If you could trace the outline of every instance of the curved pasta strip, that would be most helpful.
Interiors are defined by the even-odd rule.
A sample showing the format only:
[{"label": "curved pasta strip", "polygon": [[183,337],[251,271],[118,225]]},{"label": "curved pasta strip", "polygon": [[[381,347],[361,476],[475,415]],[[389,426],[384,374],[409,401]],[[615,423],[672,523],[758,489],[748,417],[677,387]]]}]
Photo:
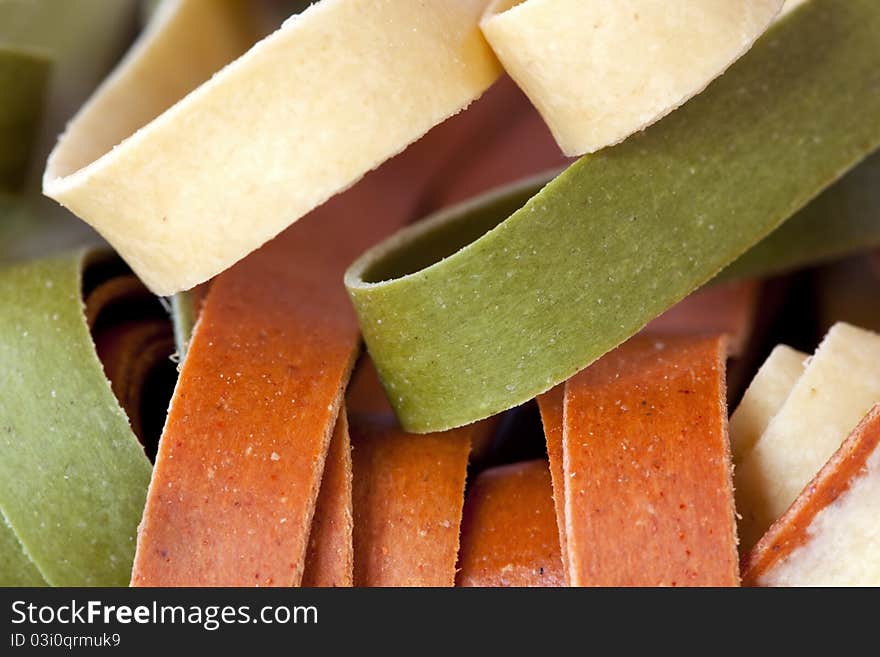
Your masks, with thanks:
[{"label": "curved pasta strip", "polygon": [[880,153],[874,152],[836,184],[814,200],[760,243],[745,253],[718,276],[726,280],[778,274],[812,264],[839,259],[852,252],[880,245]]},{"label": "curved pasta strip", "polygon": [[[736,357],[751,331],[756,300],[753,280],[743,284],[713,286],[689,296],[647,327],[642,333],[650,335],[663,334],[681,340],[683,336],[725,335],[729,357]],[[546,443],[560,543],[563,547],[568,545],[565,517],[565,481],[563,457],[564,411],[565,393],[568,383],[564,383],[537,397]],[[566,581],[569,577],[569,561],[568,549],[563,549],[562,557]]]},{"label": "curved pasta strip", "polygon": [[619,142],[668,114],[700,91],[752,46],[782,8],[782,0],[652,0],[493,0],[480,26],[508,73],[517,81],[543,115],[563,151],[572,156],[592,152]]},{"label": "curved pasta strip", "polygon": [[99,258],[85,251],[0,269],[0,370],[0,505],[4,518],[47,583],[70,586],[123,585],[127,582],[134,552],[134,537],[144,503],[151,467],[105,377],[84,315],[81,291],[83,268]]},{"label": "curved pasta strip", "polygon": [[573,375],[709,279],[769,233],[880,144],[880,40],[880,5],[870,0],[810,0],[778,21],[752,49],[701,95],[641,135],[578,161],[534,196],[526,187],[466,204],[404,231],[364,255],[349,270],[345,278],[370,352],[405,429],[417,432],[435,431],[472,422],[524,402]]},{"label": "curved pasta strip", "polygon": [[491,439],[494,429],[492,420],[452,431],[424,436],[414,436],[400,429],[369,360],[363,359],[347,393],[352,429],[355,586],[452,586],[455,581],[464,496],[469,457],[477,455]]},{"label": "curved pasta strip", "polygon": [[425,436],[413,436],[400,429],[391,414],[383,416],[352,417],[353,497],[354,523],[354,581],[356,586],[382,587],[395,586],[450,586],[454,585],[465,483],[472,436],[484,430],[483,424]]},{"label": "curved pasta strip", "polygon": [[351,447],[346,411],[344,405],[340,410],[334,431],[329,446],[310,533],[302,584],[308,587],[353,587],[353,562],[352,464]]},{"label": "curved pasta strip", "polygon": [[880,571],[872,527],[880,501],[877,494],[880,465],[880,406],[875,405],[854,429],[828,461],[804,488],[785,513],[775,521],[754,548],[745,556],[743,580],[747,586],[876,586],[880,580]]},{"label": "curved pasta strip", "polygon": [[[299,218],[472,102],[497,78],[500,68],[479,30],[478,20],[486,0],[458,0],[441,2],[322,0],[286,22],[282,27],[189,94],[189,88],[238,54],[239,3],[231,0],[169,0],[159,8],[156,19],[120,67],[76,117],[50,157],[44,179],[44,191],[93,225],[117,250],[152,290],[163,295],[191,287],[230,266]],[[167,78],[184,61],[193,61],[199,69],[181,84]],[[199,249],[179,248],[198,243]]]},{"label": "curved pasta strip", "polygon": [[724,339],[720,337],[681,337],[645,334],[637,336],[565,383],[562,441],[565,519],[570,584],[576,586],[738,586],[739,579],[734,506],[724,386]]},{"label": "curved pasta strip", "polygon": [[553,506],[550,475],[546,461],[537,460],[496,467],[480,473],[470,486],[464,508],[456,585],[465,587],[512,586],[564,586],[564,580],[556,518]]},{"label": "curved pasta strip", "polygon": [[[488,94],[470,111],[447,121],[351,188],[320,207],[267,245],[215,279],[200,308],[160,445],[139,539],[132,579],[133,585],[293,585],[302,582],[308,543],[328,447],[352,365],[360,348],[360,333],[341,280],[345,267],[360,250],[410,221],[428,183],[478,134],[491,130],[499,108],[495,95]],[[179,326],[184,342],[189,329]]]}]

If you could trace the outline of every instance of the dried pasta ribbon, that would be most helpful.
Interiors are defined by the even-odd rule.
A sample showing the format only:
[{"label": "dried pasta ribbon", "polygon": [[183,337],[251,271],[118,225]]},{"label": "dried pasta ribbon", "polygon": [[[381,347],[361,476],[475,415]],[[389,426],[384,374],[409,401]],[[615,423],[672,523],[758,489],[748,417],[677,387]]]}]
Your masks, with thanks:
[{"label": "dried pasta ribbon", "polygon": [[772,419],[783,406],[788,396],[803,373],[808,356],[785,345],[777,345],[755,375],[745,392],[742,399],[730,418],[729,429],[732,457],[736,466],[749,452],[766,430]]},{"label": "dried pasta ribbon", "polygon": [[444,433],[414,436],[400,429],[391,414],[384,416],[352,417],[354,540],[354,581],[356,586],[454,586],[466,474],[471,442],[471,426]]},{"label": "dried pasta ribbon", "polygon": [[461,533],[461,545],[456,586],[564,586],[564,580],[558,531],[552,498],[550,474],[546,460],[537,460],[492,468],[479,474],[470,486],[465,504]]},{"label": "dried pasta ribbon", "polygon": [[[352,484],[351,450],[346,413],[343,407],[338,415],[328,449],[310,532],[304,566],[302,585],[309,587],[349,587],[353,585],[352,509]],[[179,360],[184,359],[194,326],[198,319],[210,285],[209,281],[187,292],[178,293],[173,299],[171,307]]]},{"label": "dried pasta ribbon", "polygon": [[5,521],[0,538],[0,580],[13,584],[34,584],[38,578],[51,585],[68,586],[124,585],[128,580],[134,552],[134,541],[150,475],[149,462],[103,372],[84,312],[82,294],[84,269],[89,279],[106,266],[107,255],[83,251],[0,269],[0,357],[4,373],[0,380],[0,505]]},{"label": "dried pasta ribbon", "polygon": [[518,82],[545,118],[563,151],[570,156],[593,152],[620,141],[660,119],[698,93],[752,46],[781,10],[784,0],[681,0],[673,5],[663,0],[620,0],[610,3],[603,0],[493,0],[480,26],[508,73]]},{"label": "dried pasta ribbon", "polygon": [[285,22],[280,29],[240,56],[254,36],[241,16],[248,4],[239,0],[166,0],[127,58],[70,125],[49,160],[44,179],[44,191],[97,228],[155,293],[167,294],[194,286],[230,266],[309,212],[479,97],[499,75],[500,68],[477,25],[486,0],[441,2],[322,0]]},{"label": "dried pasta ribbon", "polygon": [[345,267],[359,251],[412,219],[428,183],[478,133],[491,130],[496,98],[489,94],[470,111],[449,120],[343,194],[337,196],[258,251],[214,279],[200,308],[161,440],[142,525],[132,579],[133,585],[295,585],[301,583],[310,533],[328,447],[353,362],[360,348],[360,331],[340,280]]},{"label": "dried pasta ribbon", "polygon": [[[359,316],[366,343],[403,426],[411,432],[430,432],[466,424],[525,402],[574,375],[715,276],[880,145],[880,96],[874,92],[880,81],[880,6],[872,0],[807,0],[777,21],[749,51],[705,91],[663,120],[621,144],[581,159],[542,188],[545,178],[494,193],[442,212],[365,253],[347,272],[346,283]],[[877,238],[876,222],[865,241]]]},{"label": "dried pasta ribbon", "polygon": [[[729,283],[709,287],[688,297],[661,316],[644,330],[648,333],[662,333],[686,336],[713,335],[723,334],[727,337],[728,355],[736,356],[751,331],[755,309],[757,282]],[[546,441],[560,544],[566,547],[565,496],[562,444],[563,440],[565,383],[537,397]],[[569,571],[567,550],[562,550],[562,559],[567,580]]]},{"label": "dried pasta ribbon", "polygon": [[563,438],[562,443],[566,531],[570,583],[574,586],[737,586],[739,579],[724,383],[725,339],[718,337],[679,337],[656,334],[635,337],[565,383]]},{"label": "dried pasta ribbon", "polygon": [[[209,585],[298,585],[302,577],[307,542],[326,453],[357,344],[357,330],[341,295],[333,293],[333,265],[342,266],[327,247],[309,241],[317,235],[316,224],[323,218],[315,215],[219,277],[212,284],[183,364],[160,445],[138,542],[132,584],[150,586]],[[309,266],[292,269],[286,266],[291,258],[302,258]]]},{"label": "dried pasta ribbon", "polygon": [[353,560],[352,466],[350,438],[346,413],[344,406],[340,411],[328,451],[310,534],[302,585],[316,587],[351,587],[353,583]]},{"label": "dried pasta ribbon", "polygon": [[754,586],[854,586],[877,585],[880,580],[880,560],[864,523],[875,523],[880,499],[877,494],[880,474],[880,406],[874,406],[815,477],[803,490],[790,507],[770,528],[744,560],[744,584]]},{"label": "dried pasta ribbon", "polygon": [[565,384],[560,384],[537,398],[546,442],[553,494],[553,498],[559,542],[562,547],[561,556],[565,584],[569,586],[570,578],[570,571],[567,535],[565,517],[565,496],[564,473],[562,445],[563,441]]},{"label": "dried pasta ribbon", "polygon": [[857,424],[880,398],[880,375],[875,364],[880,358],[880,335],[839,322],[828,333],[791,388],[783,403],[750,448],[741,452],[735,473],[737,510],[740,515],[739,533],[743,550],[751,550],[769,528],[790,506],[801,491],[835,452]]},{"label": "dried pasta ribbon", "polygon": [[368,359],[358,369],[348,394],[352,428],[355,576],[355,586],[454,586],[468,462],[474,444],[479,450],[491,437],[495,423],[488,421],[444,433],[416,436],[401,430]]}]

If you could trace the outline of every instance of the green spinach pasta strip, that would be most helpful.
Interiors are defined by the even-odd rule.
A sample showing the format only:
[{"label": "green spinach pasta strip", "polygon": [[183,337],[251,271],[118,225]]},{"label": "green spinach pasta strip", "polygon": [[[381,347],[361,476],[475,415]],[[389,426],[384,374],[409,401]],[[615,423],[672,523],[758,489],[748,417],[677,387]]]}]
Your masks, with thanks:
[{"label": "green spinach pasta strip", "polygon": [[348,272],[345,280],[361,322],[365,340],[404,428],[416,432],[435,431],[470,423],[526,401],[565,380],[638,331],[646,323],[711,278],[772,231],[880,145],[880,5],[874,0],[809,0],[780,18],[744,57],[700,95],[654,126],[619,145],[582,158],[531,198],[513,195],[471,205],[403,232],[363,256]]},{"label": "green spinach pasta strip", "polygon": [[46,586],[46,582],[34,564],[27,555],[12,528],[3,521],[0,525],[0,587],[25,586]]},{"label": "green spinach pasta strip", "polygon": [[856,251],[880,245],[880,152],[875,152],[838,182],[819,196],[760,243],[748,251],[718,275],[720,279],[740,279],[784,272],[803,266],[832,260]]},{"label": "green spinach pasta strip", "polygon": [[[133,559],[136,533],[152,468],[105,376],[86,323],[81,292],[83,269],[100,256],[81,251],[71,254],[0,269],[0,383],[0,507],[6,522],[44,579],[51,585],[87,586],[127,584]],[[14,551],[3,556],[3,564],[19,557]]]}]

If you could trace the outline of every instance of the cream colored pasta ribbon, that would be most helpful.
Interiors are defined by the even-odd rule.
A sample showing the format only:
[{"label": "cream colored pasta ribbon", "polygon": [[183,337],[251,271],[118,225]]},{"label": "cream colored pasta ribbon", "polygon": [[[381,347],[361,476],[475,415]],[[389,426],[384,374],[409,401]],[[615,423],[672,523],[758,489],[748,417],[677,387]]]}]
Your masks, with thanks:
[{"label": "cream colored pasta ribbon", "polygon": [[493,0],[482,22],[482,30],[506,69],[538,108],[565,154],[573,156],[591,152],[616,143],[660,119],[698,93],[750,48],[779,13],[784,0],[562,0]]},{"label": "cream colored pasta ribbon", "polygon": [[245,52],[251,36],[242,15],[248,4],[240,0],[164,0],[150,26],[120,66],[73,121],[50,157],[44,179],[44,192],[90,223],[111,243],[152,290],[164,295],[188,288],[225,269],[451,115],[463,109],[495,80],[501,69],[478,28],[487,0],[450,0],[417,3],[412,0],[322,0],[285,22],[281,28]]}]

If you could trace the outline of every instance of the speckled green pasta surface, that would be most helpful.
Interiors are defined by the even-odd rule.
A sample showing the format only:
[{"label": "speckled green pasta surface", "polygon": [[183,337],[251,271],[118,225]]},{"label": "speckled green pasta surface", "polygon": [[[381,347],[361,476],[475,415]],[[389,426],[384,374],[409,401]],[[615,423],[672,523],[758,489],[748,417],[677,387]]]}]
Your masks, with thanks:
[{"label": "speckled green pasta surface", "polygon": [[749,250],[718,275],[720,280],[739,279],[781,273],[803,266],[836,259],[858,250],[880,246],[880,151],[873,154],[756,246]]},{"label": "speckled green pasta surface", "polygon": [[36,567],[24,551],[13,530],[0,519],[0,587],[27,586],[45,586],[46,582]]},{"label": "speckled green pasta surface", "polygon": [[470,423],[526,401],[566,379],[638,331],[646,323],[718,273],[880,145],[880,4],[875,0],[810,0],[774,25],[748,53],[700,95],[656,125],[618,145],[578,161],[517,210],[523,198],[472,207],[465,217],[447,216],[397,236],[359,259],[346,278],[368,347],[403,425],[410,431],[427,432]]},{"label": "speckled green pasta surface", "polygon": [[[0,269],[0,434],[0,511],[32,561],[48,584],[74,586],[127,585],[134,553],[136,530],[143,509],[151,467],[105,377],[85,321],[81,291],[82,270],[88,255],[81,253]],[[6,553],[0,560],[0,567],[7,568],[19,555]],[[7,535],[0,542],[4,549],[11,543]],[[0,573],[0,579],[9,580],[9,573]]]}]

